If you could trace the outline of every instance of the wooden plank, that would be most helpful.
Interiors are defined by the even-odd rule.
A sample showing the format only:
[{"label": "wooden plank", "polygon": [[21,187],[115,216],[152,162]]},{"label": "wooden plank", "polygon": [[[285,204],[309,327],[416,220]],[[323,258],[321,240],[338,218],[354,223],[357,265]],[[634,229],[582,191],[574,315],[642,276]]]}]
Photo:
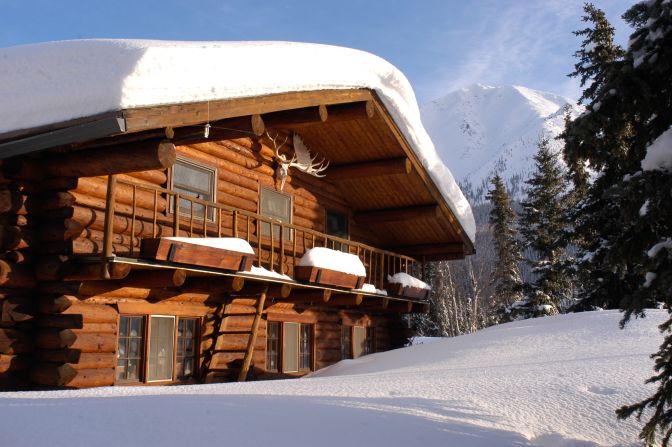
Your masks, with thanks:
[{"label": "wooden plank", "polygon": [[278,111],[330,104],[335,104],[370,100],[372,96],[370,91],[365,89],[354,89],[350,90],[325,90],[283,93],[227,100],[202,102],[177,105],[159,106],[125,110],[127,132],[133,132],[170,126],[177,127],[196,124],[205,122],[204,117],[209,116],[211,121],[255,114],[264,114]]},{"label": "wooden plank", "polygon": [[187,316],[204,316],[214,310],[209,306],[197,303],[169,302],[152,303],[138,300],[139,301],[128,301],[116,303],[120,314],[153,314],[164,315]]},{"label": "wooden plank", "polygon": [[141,256],[145,258],[199,266],[216,268],[235,271],[250,271],[252,264],[251,262],[254,255],[227,250],[179,241],[173,241],[162,238],[149,238],[142,240],[141,251]]},{"label": "wooden plank", "polygon": [[360,277],[346,273],[325,269],[321,269],[316,267],[304,266],[295,266],[294,271],[294,275],[297,280],[316,284],[333,286],[353,289],[361,286],[365,277]]},{"label": "wooden plank", "polygon": [[238,382],[243,382],[246,380],[252,360],[254,352],[254,348],[258,333],[259,325],[263,311],[267,293],[267,289],[263,291],[258,299],[251,331],[241,369],[238,378]]},{"label": "wooden plank", "polygon": [[412,165],[409,159],[405,157],[388,159],[331,166],[326,173],[328,180],[333,181],[358,179],[363,178],[398,175],[409,175],[412,171]]}]

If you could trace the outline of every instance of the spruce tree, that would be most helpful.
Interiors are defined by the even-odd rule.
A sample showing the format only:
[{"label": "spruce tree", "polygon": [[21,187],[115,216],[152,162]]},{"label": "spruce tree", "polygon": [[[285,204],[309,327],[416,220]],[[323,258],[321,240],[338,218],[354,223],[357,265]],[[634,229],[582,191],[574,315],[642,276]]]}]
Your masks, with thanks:
[{"label": "spruce tree", "polygon": [[534,157],[535,163],[535,170],[527,181],[527,197],[522,203],[522,212],[520,220],[521,233],[527,246],[531,249],[531,255],[527,260],[535,277],[535,283],[526,284],[526,297],[534,316],[560,312],[569,294],[570,283],[562,267],[565,250],[563,239],[565,224],[564,216],[565,212],[562,201],[566,193],[566,186],[563,170],[556,156],[550,149],[548,139],[542,137],[538,144],[538,151]]},{"label": "spruce tree", "polygon": [[492,276],[491,283],[494,288],[494,296],[490,298],[491,307],[503,310],[509,309],[512,304],[521,298],[521,288],[522,282],[520,273],[519,264],[522,260],[515,224],[516,215],[512,207],[512,200],[507,193],[500,175],[496,174],[491,180],[492,188],[488,193],[486,197],[490,202],[492,206],[489,217],[489,222],[495,248],[495,268]]},{"label": "spruce tree", "polygon": [[[597,178],[589,187],[586,202],[580,209],[583,219],[581,236],[585,238],[584,265],[590,268],[591,282],[586,290],[586,300],[593,305],[601,303],[622,308],[625,312],[622,325],[633,315],[642,316],[646,308],[663,302],[669,311],[672,307],[672,166],[653,162],[644,157],[656,146],[671,152],[667,138],[672,138],[672,3],[666,0],[655,0],[634,5],[623,17],[635,28],[626,54],[611,46],[611,58],[590,51],[608,42],[614,33],[599,33],[610,28],[599,11],[587,5],[585,19],[594,25],[581,46],[588,58],[580,61],[575,72],[582,76],[582,82],[590,84],[582,97],[588,104],[588,113],[569,123],[564,134],[567,159],[588,162]],[[659,327],[666,336],[659,350],[654,356],[656,373],[648,382],[659,385],[657,391],[650,397],[637,404],[623,407],[616,412],[621,419],[632,416],[648,418],[640,435],[647,445],[655,445],[658,431],[662,433],[662,445],[667,446],[672,435],[672,318]]]}]

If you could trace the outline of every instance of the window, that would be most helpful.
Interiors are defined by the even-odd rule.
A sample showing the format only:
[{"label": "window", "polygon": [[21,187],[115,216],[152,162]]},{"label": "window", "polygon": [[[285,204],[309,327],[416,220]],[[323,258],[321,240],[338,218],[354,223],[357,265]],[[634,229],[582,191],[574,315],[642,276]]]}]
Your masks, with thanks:
[{"label": "window", "polygon": [[[291,196],[284,194],[265,188],[260,188],[260,214],[278,221],[291,224],[292,220],[292,205]],[[265,222],[261,222],[261,234],[265,236],[270,236],[270,225]],[[292,240],[292,235],[291,229],[285,227],[284,236],[284,240]],[[274,237],[279,238],[280,232],[280,228],[278,224],[273,226]]]},{"label": "window", "polygon": [[[206,201],[215,202],[216,178],[216,170],[185,159],[178,158],[173,167],[171,180],[172,184],[172,190],[186,196],[192,196]],[[193,216],[202,219],[204,214],[204,205],[196,204],[186,199],[180,198],[179,213],[191,216],[193,207]],[[208,208],[207,220],[214,220],[214,208]],[[171,202],[171,212],[174,206]]]},{"label": "window", "polygon": [[343,359],[349,359],[356,358],[375,352],[375,328],[371,327],[357,326],[342,326],[341,339],[341,351]]},{"label": "window", "polygon": [[313,370],[313,325],[291,322],[267,322],[267,340],[266,363],[266,370],[270,372],[275,372],[292,373]]},{"label": "window", "polygon": [[141,316],[121,316],[119,324],[118,347],[117,376],[117,381],[140,381],[144,346],[144,318]]},{"label": "window", "polygon": [[193,376],[196,362],[195,356],[196,328],[197,320],[193,318],[180,318],[178,322],[176,359],[175,361],[176,373],[176,378],[181,379]]},{"label": "window", "polygon": [[[328,210],[326,210],[325,227],[326,233],[343,239],[349,239],[349,220],[347,215]],[[340,242],[334,242],[333,250],[338,250],[347,251],[347,247],[344,247]]]},{"label": "window", "polygon": [[179,318],[172,316],[153,315],[149,316],[135,316],[121,315],[119,322],[117,380],[122,381],[148,382],[180,380],[194,376],[197,360],[196,346],[198,322],[197,318]]}]

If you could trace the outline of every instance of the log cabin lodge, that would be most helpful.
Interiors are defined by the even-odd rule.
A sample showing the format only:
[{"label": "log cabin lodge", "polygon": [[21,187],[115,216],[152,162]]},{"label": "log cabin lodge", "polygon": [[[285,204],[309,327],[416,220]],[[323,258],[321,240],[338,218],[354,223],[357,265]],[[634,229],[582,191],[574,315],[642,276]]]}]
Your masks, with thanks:
[{"label": "log cabin lodge", "polygon": [[424,262],[461,258],[474,252],[471,211],[449,173],[437,157],[421,125],[414,97],[403,75],[375,56],[354,50],[306,44],[255,43],[191,43],[99,40],[49,43],[2,49],[1,98],[0,164],[0,389],[172,384],[297,377],[345,359],[404,346],[409,335],[405,315],[428,311],[427,290],[413,278],[422,277]]}]

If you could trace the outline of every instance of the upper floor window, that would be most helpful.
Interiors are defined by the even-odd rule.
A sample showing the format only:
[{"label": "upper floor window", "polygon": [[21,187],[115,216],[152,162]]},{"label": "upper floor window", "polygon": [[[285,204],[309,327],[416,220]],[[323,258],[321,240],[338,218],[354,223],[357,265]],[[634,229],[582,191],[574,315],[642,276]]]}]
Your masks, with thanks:
[{"label": "upper floor window", "polygon": [[[339,213],[327,209],[325,219],[325,229],[327,234],[344,239],[349,239],[349,219],[347,214]],[[329,248],[337,250],[347,251],[347,247],[344,247],[342,243],[334,241],[330,244]]]},{"label": "upper floor window", "polygon": [[[178,158],[173,167],[171,180],[172,190],[184,196],[191,196],[206,201],[211,202],[215,202],[216,180],[217,180],[216,169],[188,160],[182,158]],[[202,219],[204,214],[204,206],[190,201],[181,197],[179,208],[179,213],[187,215],[197,217]],[[207,220],[214,220],[214,208],[208,207]]]},{"label": "upper floor window", "polygon": [[[260,214],[280,222],[292,224],[292,203],[291,196],[266,188],[261,188],[260,193]],[[261,222],[261,234],[265,236],[270,236],[270,224],[266,222]],[[285,227],[284,236],[284,240],[291,240],[292,230]],[[273,225],[273,233],[274,237],[279,238],[280,232],[280,225]]]}]

